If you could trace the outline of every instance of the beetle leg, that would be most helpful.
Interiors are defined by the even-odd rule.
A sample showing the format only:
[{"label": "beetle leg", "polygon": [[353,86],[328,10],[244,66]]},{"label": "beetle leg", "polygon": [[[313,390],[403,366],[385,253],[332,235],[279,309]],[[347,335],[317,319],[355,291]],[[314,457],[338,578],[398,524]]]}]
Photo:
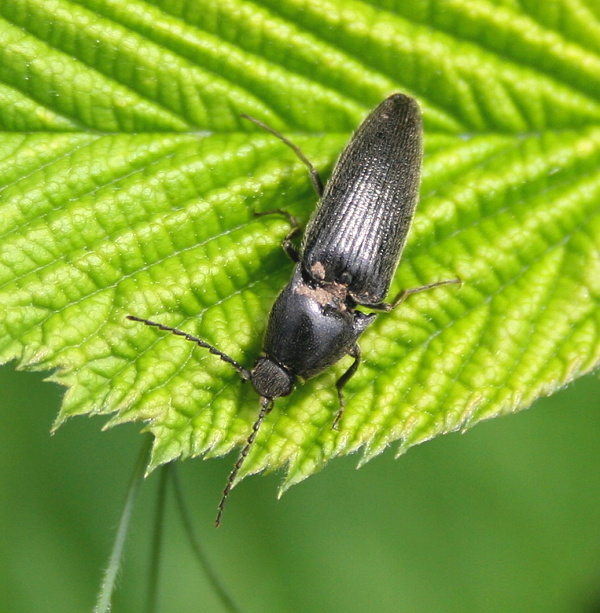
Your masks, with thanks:
[{"label": "beetle leg", "polygon": [[356,372],[360,363],[361,353],[359,345],[355,344],[349,351],[349,355],[354,356],[354,361],[345,373],[340,377],[336,383],[340,407],[332,425],[332,429],[337,430],[345,408],[345,402],[343,392],[343,388],[346,384]]},{"label": "beetle leg", "polygon": [[300,231],[300,227],[294,227],[286,236],[282,244],[282,247],[288,256],[294,263],[298,263],[300,260],[300,254],[297,248],[292,242],[292,237],[296,235]]},{"label": "beetle leg", "polygon": [[288,256],[294,263],[298,263],[300,260],[300,255],[298,250],[292,242],[292,238],[300,232],[301,228],[296,218],[287,211],[280,209],[275,209],[263,212],[254,212],[255,216],[260,217],[272,214],[277,214],[285,216],[288,220],[292,228],[285,237],[282,244],[282,247]]},{"label": "beetle leg", "polygon": [[293,143],[282,134],[273,128],[259,120],[246,114],[241,114],[241,117],[250,121],[256,125],[277,137],[286,145],[291,148],[298,157],[305,165],[308,169],[313,186],[319,198],[322,197],[324,189],[323,183],[317,171],[298,146]]},{"label": "beetle leg", "polygon": [[374,305],[365,305],[367,308],[388,312],[393,310],[408,298],[409,296],[441,286],[452,284],[462,284],[462,280],[458,278],[441,281],[422,286],[416,288],[406,289],[402,290],[391,303],[381,303]]}]

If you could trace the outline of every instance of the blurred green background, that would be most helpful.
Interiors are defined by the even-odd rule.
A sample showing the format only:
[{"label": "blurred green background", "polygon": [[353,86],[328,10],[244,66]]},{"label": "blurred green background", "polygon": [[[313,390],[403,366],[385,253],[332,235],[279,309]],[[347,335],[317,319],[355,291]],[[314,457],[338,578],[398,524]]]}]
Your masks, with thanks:
[{"label": "blurred green background", "polygon": [[[356,472],[357,456],[334,461],[327,469],[276,500],[279,475],[248,479],[235,490],[220,529],[213,529],[215,507],[234,458],[186,461],[178,466],[198,533],[218,574],[243,612],[375,611],[380,612],[498,612],[591,613],[600,611],[600,381],[587,377],[523,413],[481,424],[465,435],[453,434],[420,446],[394,462],[392,449]],[[15,372],[10,366],[0,369],[0,388],[4,397],[0,435],[2,495],[1,504],[0,611],[14,613],[91,611],[113,538],[128,480],[141,446],[140,427],[129,425],[102,432],[103,419],[74,418],[51,437],[49,433],[63,391],[37,374]],[[159,612],[219,612],[224,610],[210,590],[188,546],[171,498],[168,506],[166,542],[160,589]],[[136,510],[114,609],[114,613],[144,611],[147,571],[158,474],[151,475],[144,484]]]}]

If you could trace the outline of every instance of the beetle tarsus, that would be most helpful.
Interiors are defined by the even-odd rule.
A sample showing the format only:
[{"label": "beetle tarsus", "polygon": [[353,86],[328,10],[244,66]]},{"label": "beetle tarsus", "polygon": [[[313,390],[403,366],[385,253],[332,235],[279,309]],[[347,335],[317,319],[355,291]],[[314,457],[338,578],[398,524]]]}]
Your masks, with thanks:
[{"label": "beetle tarsus", "polygon": [[348,354],[355,358],[348,370],[337,380],[336,385],[340,408],[337,413],[332,425],[333,430],[339,430],[339,425],[345,409],[345,400],[343,390],[344,387],[347,383],[355,374],[359,366],[361,358],[361,351],[359,345],[355,343],[353,347],[350,350]]}]

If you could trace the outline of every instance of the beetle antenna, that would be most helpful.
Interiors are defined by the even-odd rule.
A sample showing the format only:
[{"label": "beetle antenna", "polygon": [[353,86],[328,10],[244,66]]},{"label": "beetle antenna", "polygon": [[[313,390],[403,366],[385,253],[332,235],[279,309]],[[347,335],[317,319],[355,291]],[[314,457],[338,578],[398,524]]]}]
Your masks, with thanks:
[{"label": "beetle antenna", "polygon": [[273,400],[266,397],[261,397],[261,408],[258,416],[252,427],[252,431],[247,440],[233,469],[229,475],[218,507],[218,511],[215,523],[215,528],[220,525],[223,512],[225,505],[236,478],[249,452],[264,419],[271,410],[273,406]]},{"label": "beetle antenna", "polygon": [[251,373],[235,360],[212,345],[201,339],[176,328],[172,327],[150,320],[127,314],[126,318],[130,320],[143,323],[148,326],[155,327],[161,330],[170,332],[177,336],[181,336],[186,340],[195,343],[201,347],[208,349],[210,353],[217,356],[225,362],[233,366],[244,380],[251,380]]}]

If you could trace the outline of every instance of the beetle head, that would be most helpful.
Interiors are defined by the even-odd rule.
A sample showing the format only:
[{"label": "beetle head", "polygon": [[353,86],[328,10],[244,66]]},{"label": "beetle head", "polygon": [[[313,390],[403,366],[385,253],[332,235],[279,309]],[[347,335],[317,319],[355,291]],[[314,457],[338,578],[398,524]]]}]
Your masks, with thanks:
[{"label": "beetle head", "polygon": [[251,381],[257,393],[264,398],[276,398],[290,394],[293,388],[294,381],[294,377],[282,367],[269,357],[262,356],[257,359],[251,372]]}]

